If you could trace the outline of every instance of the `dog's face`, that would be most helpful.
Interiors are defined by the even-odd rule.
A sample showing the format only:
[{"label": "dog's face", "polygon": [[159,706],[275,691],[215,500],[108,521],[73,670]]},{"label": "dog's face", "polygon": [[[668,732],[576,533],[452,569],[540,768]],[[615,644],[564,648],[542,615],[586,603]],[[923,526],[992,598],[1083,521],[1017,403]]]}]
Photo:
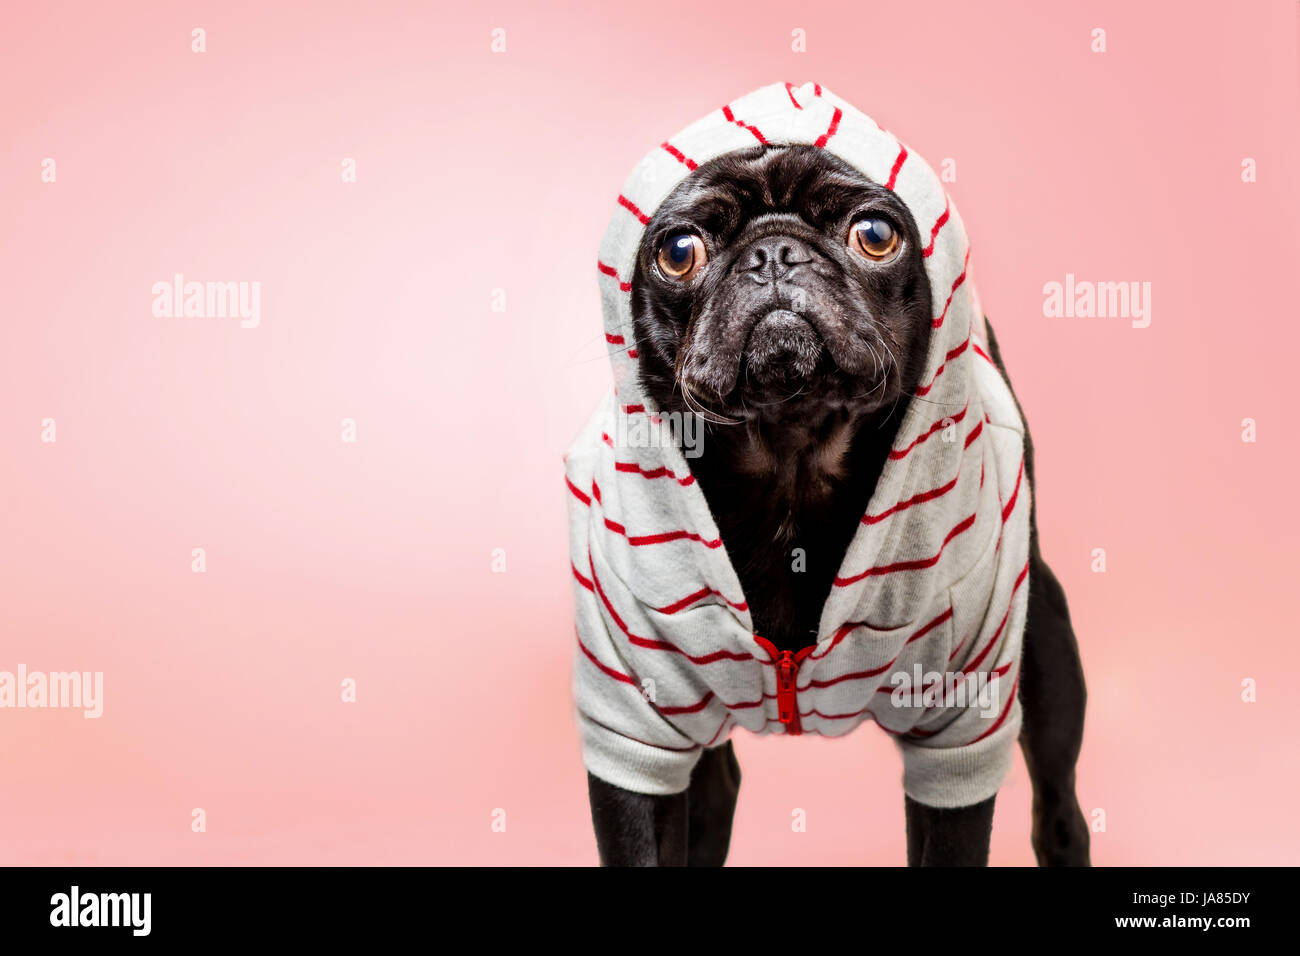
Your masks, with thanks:
[{"label": "dog's face", "polygon": [[765,147],[727,154],[700,166],[671,193],[645,229],[633,281],[633,311],[643,387],[664,411],[701,411],[710,419],[782,419],[808,415],[813,408],[869,412],[892,404],[914,387],[923,369],[933,313],[918,229],[907,207],[894,193],[873,182],[826,150],[803,146]]}]

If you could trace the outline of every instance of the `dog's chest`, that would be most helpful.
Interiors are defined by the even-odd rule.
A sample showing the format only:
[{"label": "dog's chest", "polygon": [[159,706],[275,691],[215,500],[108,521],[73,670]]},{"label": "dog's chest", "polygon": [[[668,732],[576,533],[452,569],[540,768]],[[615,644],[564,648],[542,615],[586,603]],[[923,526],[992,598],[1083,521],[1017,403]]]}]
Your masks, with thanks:
[{"label": "dog's chest", "polygon": [[831,438],[842,443],[838,448],[823,440],[784,451],[788,457],[755,468],[753,447],[712,449],[716,454],[704,456],[696,472],[749,606],[756,633],[769,640],[780,650],[797,651],[816,642],[823,608],[846,552],[859,527],[878,478],[893,435],[889,428],[863,428]]}]

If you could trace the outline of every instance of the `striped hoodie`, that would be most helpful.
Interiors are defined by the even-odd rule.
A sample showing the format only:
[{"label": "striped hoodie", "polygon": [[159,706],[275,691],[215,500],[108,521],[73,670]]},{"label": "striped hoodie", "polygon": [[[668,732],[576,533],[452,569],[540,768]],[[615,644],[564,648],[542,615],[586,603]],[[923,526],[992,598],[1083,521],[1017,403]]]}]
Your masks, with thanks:
[{"label": "striped hoodie", "polygon": [[[844,735],[868,718],[893,738],[901,751],[905,793],[935,808],[972,805],[996,793],[1007,771],[1022,717],[1016,695],[1027,600],[1029,488],[1024,472],[1023,425],[1012,395],[983,345],[984,325],[968,270],[970,248],[961,219],[934,172],[895,136],[818,84],[766,86],[713,112],[652,151],[628,178],[601,246],[598,264],[604,323],[616,384],[565,456],[572,570],[576,597],[575,694],[585,768],[602,780],[631,791],[658,795],[683,791],[703,750],[721,745],[737,727],[756,733]],[[824,606],[816,643],[792,653],[779,651],[754,630],[748,604],[707,503],[680,449],[670,442],[647,442],[657,410],[638,385],[629,285],[643,229],[662,200],[700,163],[756,143],[809,144],[827,149],[901,197],[919,225],[935,309],[926,370]]]}]

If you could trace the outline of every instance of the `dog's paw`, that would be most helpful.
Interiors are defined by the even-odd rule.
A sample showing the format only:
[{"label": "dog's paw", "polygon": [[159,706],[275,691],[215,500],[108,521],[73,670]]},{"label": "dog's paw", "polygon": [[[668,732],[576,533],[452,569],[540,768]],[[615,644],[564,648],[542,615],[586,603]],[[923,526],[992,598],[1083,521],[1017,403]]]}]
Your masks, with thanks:
[{"label": "dog's paw", "polygon": [[1076,799],[1072,799],[1052,807],[1047,807],[1036,802],[1033,809],[1033,822],[1031,842],[1039,866],[1048,867],[1072,866],[1077,867],[1090,867],[1090,830]]}]

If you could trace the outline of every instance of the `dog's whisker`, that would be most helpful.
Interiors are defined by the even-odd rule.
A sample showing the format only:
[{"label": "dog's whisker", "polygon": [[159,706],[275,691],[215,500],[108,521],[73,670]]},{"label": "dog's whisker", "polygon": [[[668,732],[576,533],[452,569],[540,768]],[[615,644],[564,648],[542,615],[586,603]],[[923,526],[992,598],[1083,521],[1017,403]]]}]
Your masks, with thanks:
[{"label": "dog's whisker", "polygon": [[710,410],[697,398],[683,379],[679,378],[676,381],[681,393],[683,400],[690,410],[707,422],[720,425],[729,425],[740,424],[741,420],[724,417],[719,413]]}]

